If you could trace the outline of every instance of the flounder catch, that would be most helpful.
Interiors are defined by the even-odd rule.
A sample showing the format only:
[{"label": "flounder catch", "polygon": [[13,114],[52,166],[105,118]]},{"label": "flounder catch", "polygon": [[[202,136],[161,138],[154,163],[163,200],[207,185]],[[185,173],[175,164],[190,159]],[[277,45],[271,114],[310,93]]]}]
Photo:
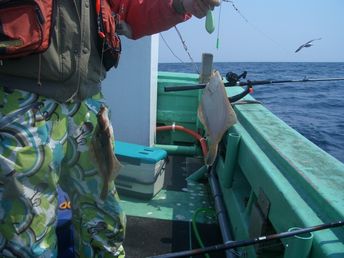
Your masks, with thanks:
[{"label": "flounder catch", "polygon": [[209,147],[209,151],[207,157],[205,157],[205,162],[207,165],[211,165],[214,163],[217,153],[218,145],[223,135],[231,126],[235,124],[237,120],[236,115],[229,102],[221,76],[218,71],[214,71],[211,76],[209,81],[206,86],[203,93],[201,101],[198,108],[198,116],[201,122],[205,128],[207,133],[208,143]]}]

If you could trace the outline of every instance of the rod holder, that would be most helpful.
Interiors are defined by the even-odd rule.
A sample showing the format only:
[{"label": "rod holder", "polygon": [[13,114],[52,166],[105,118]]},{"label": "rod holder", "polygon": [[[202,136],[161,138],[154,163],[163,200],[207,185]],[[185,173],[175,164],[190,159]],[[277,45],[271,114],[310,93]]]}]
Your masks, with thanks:
[{"label": "rod holder", "polygon": [[209,53],[203,53],[202,56],[202,61],[201,72],[199,80],[200,83],[205,83],[209,82],[210,77],[212,72],[213,64],[213,55]]},{"label": "rod holder", "polygon": [[235,133],[229,133],[228,135],[227,142],[227,146],[225,158],[224,168],[223,181],[223,185],[227,188],[231,188],[232,186],[235,169],[235,167],[237,163],[238,150],[239,144],[241,137],[239,134]]},{"label": "rod holder", "polygon": [[[309,233],[304,233],[299,235],[295,235],[295,236],[286,240],[286,247],[285,249],[284,258],[296,258],[294,257],[303,258],[307,258],[309,255],[312,246],[313,236],[312,232],[307,232]],[[293,227],[288,230],[288,232],[289,232],[301,229],[297,227]]]}]

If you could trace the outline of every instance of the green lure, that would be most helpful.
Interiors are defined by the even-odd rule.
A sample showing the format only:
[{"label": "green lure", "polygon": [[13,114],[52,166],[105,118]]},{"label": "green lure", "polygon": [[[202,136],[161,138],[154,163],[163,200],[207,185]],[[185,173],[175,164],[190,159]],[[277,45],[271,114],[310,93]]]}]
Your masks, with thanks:
[{"label": "green lure", "polygon": [[205,27],[207,31],[209,34],[213,33],[215,29],[214,18],[212,11],[209,10],[206,16],[206,18]]}]

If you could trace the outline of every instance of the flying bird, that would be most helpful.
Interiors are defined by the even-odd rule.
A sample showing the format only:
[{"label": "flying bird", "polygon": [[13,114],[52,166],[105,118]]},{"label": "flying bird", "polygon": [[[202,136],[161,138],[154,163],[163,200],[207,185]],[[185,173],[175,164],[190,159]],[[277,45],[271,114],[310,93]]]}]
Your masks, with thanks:
[{"label": "flying bird", "polygon": [[307,42],[299,47],[295,52],[296,53],[302,49],[302,48],[309,47],[313,46],[312,42],[316,40],[321,40],[321,38],[316,38],[318,39],[314,39]]}]

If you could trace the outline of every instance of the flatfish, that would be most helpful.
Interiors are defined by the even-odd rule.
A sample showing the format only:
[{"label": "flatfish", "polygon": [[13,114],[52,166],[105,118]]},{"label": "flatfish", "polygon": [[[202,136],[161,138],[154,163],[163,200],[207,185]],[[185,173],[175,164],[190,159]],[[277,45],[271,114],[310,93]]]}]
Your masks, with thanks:
[{"label": "flatfish", "polygon": [[208,142],[209,150],[207,155],[205,158],[205,162],[207,165],[211,165],[214,163],[217,153],[218,145],[223,135],[231,126],[235,124],[237,120],[236,115],[229,102],[221,76],[218,71],[213,71],[211,75],[210,80],[207,84],[204,90],[198,109],[198,116],[201,122],[206,130]]}]

